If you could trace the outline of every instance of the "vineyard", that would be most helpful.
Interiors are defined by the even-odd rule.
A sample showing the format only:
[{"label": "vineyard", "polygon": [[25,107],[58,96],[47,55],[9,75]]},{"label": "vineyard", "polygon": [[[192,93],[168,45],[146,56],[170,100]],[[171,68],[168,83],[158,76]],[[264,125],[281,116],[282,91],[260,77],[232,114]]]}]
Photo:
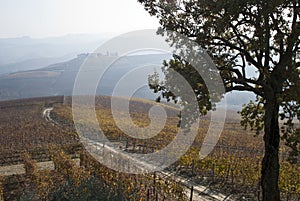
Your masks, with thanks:
[{"label": "vineyard", "polygon": [[0,166],[16,164],[21,160],[21,156],[24,151],[29,152],[37,161],[49,160],[49,155],[47,151],[51,146],[58,146],[68,153],[73,154],[80,149],[80,144],[78,138],[75,133],[65,129],[61,129],[57,127],[53,126],[51,122],[46,122],[42,115],[43,109],[54,103],[62,102],[62,97],[53,97],[55,98],[41,99],[35,99],[1,102],[0,105],[1,110],[0,133]]},{"label": "vineyard", "polygon": [[[201,118],[197,136],[187,153],[163,172],[134,175],[117,172],[102,165],[86,151],[79,141],[74,125],[70,101],[64,100],[60,97],[50,97],[52,98],[22,100],[5,102],[0,103],[1,112],[0,133],[0,166],[5,166],[17,164],[24,164],[26,174],[6,176],[1,178],[4,200],[157,200],[188,200],[187,186],[175,178],[181,178],[189,182],[189,187],[199,185],[208,187],[212,191],[220,192],[238,200],[259,200],[261,193],[259,186],[261,159],[263,155],[263,145],[261,136],[255,136],[254,132],[246,131],[239,125],[239,117],[233,112],[228,113],[224,130],[217,145],[209,156],[201,160],[199,158],[199,151],[209,125],[209,116]],[[153,153],[167,146],[175,137],[178,131],[178,110],[173,105],[162,105],[165,109],[168,116],[165,127],[155,137],[148,139],[136,139],[127,135],[118,128],[113,118],[110,106],[111,101],[109,97],[96,97],[96,112],[99,125],[108,139],[120,149],[126,152],[140,154]],[[281,158],[280,185],[282,197],[286,200],[300,200],[300,164],[290,164],[287,160],[287,149],[282,145]],[[139,126],[144,127],[150,124],[150,120],[148,116],[148,111],[155,103],[148,101],[133,99],[130,103],[130,115],[134,123]],[[53,161],[55,168],[50,170],[37,170],[37,163],[43,161]],[[53,107],[50,116],[53,121],[46,121],[42,113],[48,107]],[[80,167],[76,164],[72,158],[80,158]],[[89,119],[84,119],[83,123],[89,123]],[[87,133],[92,127],[86,126]],[[119,111],[121,117],[123,111]],[[128,120],[124,119],[125,125]],[[82,110],[86,106],[82,105]]]},{"label": "vineyard", "polygon": [[[255,132],[245,130],[240,126],[239,117],[235,112],[229,111],[227,114],[226,123],[218,143],[211,154],[204,159],[199,160],[199,153],[201,146],[209,125],[209,116],[201,119],[197,136],[193,144],[187,153],[179,160],[167,169],[170,171],[191,181],[196,185],[199,184],[211,187],[228,195],[232,194],[237,195],[237,200],[258,200],[261,196],[261,191],[259,183],[260,175],[261,162],[263,155],[263,141],[261,135],[257,136]],[[167,106],[166,109],[168,116],[167,122],[162,131],[152,138],[146,140],[136,139],[124,134],[116,125],[113,119],[110,107],[110,97],[98,97],[96,100],[96,112],[100,127],[110,141],[119,142],[119,146],[127,151],[141,154],[154,152],[163,148],[173,140],[178,130],[177,125],[178,124],[177,109]],[[281,195],[287,200],[300,200],[300,168],[299,164],[291,164],[287,161],[288,155],[288,150],[282,143],[280,156],[281,164],[280,181]],[[153,103],[133,99],[130,103],[130,114],[134,123],[142,127],[149,124],[148,112]],[[71,105],[65,104],[64,106],[56,104],[53,114],[57,119],[62,119],[68,124],[72,126]],[[122,111],[120,111],[120,116],[122,115]]]},{"label": "vineyard", "polygon": [[[173,180],[166,181],[152,175],[129,175],[116,172],[109,169],[101,165],[86,152],[84,150],[75,131],[70,125],[66,126],[66,120],[61,119],[58,125],[45,119],[42,112],[47,108],[51,107],[55,104],[61,105],[62,101],[61,97],[44,98],[2,102],[0,103],[1,113],[1,167],[7,167],[18,164],[24,164],[25,174],[20,174],[5,176],[1,176],[1,180],[2,186],[0,199],[9,200],[147,200],[185,200],[186,196],[183,192],[183,188],[178,185]],[[36,164],[43,161],[53,161],[55,168],[47,170],[38,170]],[[76,165],[72,158],[81,158],[80,166]]]}]

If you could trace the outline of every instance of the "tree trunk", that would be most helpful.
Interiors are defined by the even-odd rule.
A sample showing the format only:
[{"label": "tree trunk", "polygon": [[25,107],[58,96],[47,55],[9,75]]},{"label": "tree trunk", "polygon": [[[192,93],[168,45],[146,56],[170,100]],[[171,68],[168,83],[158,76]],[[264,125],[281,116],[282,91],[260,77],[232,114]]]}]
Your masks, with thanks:
[{"label": "tree trunk", "polygon": [[280,134],[278,113],[279,111],[279,105],[277,104],[276,95],[273,95],[268,98],[266,98],[265,109],[264,129],[265,133],[264,132],[265,152],[264,157],[262,163],[262,169],[261,173],[262,175],[261,179],[261,183],[263,194],[263,201],[280,201],[280,195],[278,183],[279,175],[279,150]]}]

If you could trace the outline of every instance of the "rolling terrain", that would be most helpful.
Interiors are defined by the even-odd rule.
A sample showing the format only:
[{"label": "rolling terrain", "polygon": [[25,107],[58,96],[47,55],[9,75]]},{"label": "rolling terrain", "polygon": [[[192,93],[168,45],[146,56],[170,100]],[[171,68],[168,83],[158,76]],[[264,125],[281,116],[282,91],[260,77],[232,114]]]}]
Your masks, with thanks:
[{"label": "rolling terrain", "polygon": [[69,60],[73,58],[78,54],[85,52],[89,52],[93,51],[108,38],[105,34],[103,35],[81,34],[71,34],[59,37],[39,38],[31,38],[26,36],[17,38],[0,38],[0,75],[21,71],[32,70],[41,68],[53,64]]},{"label": "rolling terrain", "polygon": [[[38,196],[54,195],[44,193],[50,188],[50,192],[60,193],[60,187],[51,185],[51,183],[59,182],[62,186],[66,178],[72,178],[84,185],[85,178],[91,179],[90,173],[96,178],[105,180],[109,185],[103,188],[104,190],[115,186],[118,193],[116,181],[108,178],[119,178],[124,186],[131,186],[129,192],[134,189],[131,185],[140,185],[138,195],[142,197],[170,197],[165,200],[180,200],[171,196],[181,196],[183,183],[174,178],[186,181],[188,185],[199,186],[209,186],[210,193],[217,191],[237,200],[255,200],[259,191],[258,184],[260,172],[260,165],[263,153],[263,146],[261,136],[255,137],[253,132],[245,131],[239,124],[239,118],[235,111],[228,111],[224,129],[217,145],[211,154],[201,161],[197,155],[209,124],[209,116],[202,118],[196,139],[185,155],[167,169],[168,173],[164,176],[149,174],[134,176],[115,172],[99,164],[89,153],[85,153],[74,128],[70,102],[70,98],[56,97],[48,97],[0,102],[1,118],[0,144],[1,166],[25,164],[25,169],[20,176],[2,176],[4,197],[12,201],[14,196],[24,193],[29,196],[27,189],[21,186],[28,185],[32,188],[39,187],[34,191],[42,193]],[[177,118],[178,109],[170,105],[163,106],[168,114],[167,124],[158,134],[148,140],[136,139],[129,136],[117,127],[113,119],[110,107],[111,99],[107,96],[98,96],[96,100],[96,109],[99,125],[116,150],[120,149],[124,153],[142,154],[155,152],[167,146],[175,137],[177,130],[178,116]],[[286,151],[282,148],[281,159],[281,174],[280,185],[283,196],[287,196],[289,200],[296,200],[299,196],[299,164],[290,165],[286,160]],[[146,100],[133,98],[130,102],[130,115],[135,124],[143,127],[149,125],[148,110],[157,103]],[[48,161],[54,159],[54,170],[40,169],[35,169],[33,158],[38,162]],[[80,154],[80,168],[75,162],[71,162],[69,156],[65,156],[63,152],[69,154]],[[158,196],[153,192],[153,184],[158,189],[157,185],[161,185]],[[149,195],[142,189],[145,184],[149,187]],[[182,189],[177,193],[171,193],[173,188]],[[24,158],[24,154],[28,152],[29,156]],[[166,187],[171,194],[165,193]],[[71,190],[78,187],[70,186]],[[89,118],[82,121],[89,122]],[[86,127],[87,131],[93,127]],[[39,180],[31,180],[36,177]],[[31,174],[29,168],[33,169]],[[153,178],[157,183],[153,183]]]},{"label": "rolling terrain", "polygon": [[[133,70],[145,65],[151,64],[153,66],[153,71],[161,72],[162,61],[170,58],[170,55],[162,54],[138,55],[134,55],[118,58],[115,56],[99,55],[93,59],[94,56],[88,56],[88,54],[80,54],[75,58],[68,61],[50,65],[50,66],[34,70],[17,72],[0,76],[0,100],[7,100],[39,97],[56,96],[60,95],[69,96],[73,94],[74,83],[75,81],[81,66],[87,58],[97,65],[97,67],[89,70],[99,73],[104,68],[106,63],[116,60],[103,75],[97,86],[96,95],[102,95],[111,96],[115,86],[122,77]],[[232,110],[240,110],[242,105],[256,98],[253,94],[240,92],[226,94],[227,102],[227,107]],[[135,97],[152,100],[156,99],[157,95],[152,92],[146,85],[136,91],[132,96]],[[147,81],[148,75],[147,73],[140,72],[136,76]],[[129,84],[134,84],[134,80]]]},{"label": "rolling terrain", "polygon": [[[78,57],[69,61],[51,65],[47,67],[31,71],[24,71],[1,76],[0,79],[0,100],[5,100],[26,98],[51,96],[55,95],[72,95],[75,80],[80,68],[88,55],[78,55]],[[126,73],[137,66],[147,63],[151,63],[158,66],[158,70],[162,61],[168,57],[167,55],[141,55],[137,56],[131,56],[123,58],[114,63],[104,75],[98,86],[97,93],[99,95],[111,95],[114,87],[119,79]],[[104,56],[104,55],[92,60],[97,64],[97,68],[100,70],[104,68],[103,62],[113,61],[118,57],[110,56]],[[155,97],[147,87],[145,87],[136,92],[135,96],[142,98],[154,99]],[[141,74],[146,80],[148,75]]]}]

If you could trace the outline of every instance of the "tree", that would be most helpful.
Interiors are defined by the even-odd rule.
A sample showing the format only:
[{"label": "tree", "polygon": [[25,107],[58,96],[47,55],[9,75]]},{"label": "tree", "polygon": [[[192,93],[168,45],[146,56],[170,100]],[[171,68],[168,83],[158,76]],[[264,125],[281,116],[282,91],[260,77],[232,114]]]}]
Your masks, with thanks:
[{"label": "tree", "polygon": [[[150,14],[159,18],[162,29],[179,33],[193,40],[203,47],[212,58],[220,72],[227,92],[234,91],[249,91],[257,95],[256,107],[244,107],[243,124],[256,127],[257,131],[264,130],[265,153],[262,164],[261,186],[263,191],[263,201],[277,201],[281,199],[278,185],[279,167],[279,154],[280,132],[279,117],[287,119],[284,136],[288,145],[292,144],[294,148],[299,149],[299,138],[296,144],[292,141],[299,132],[292,127],[294,118],[300,116],[299,111],[300,90],[299,77],[300,57],[299,53],[300,47],[300,16],[299,12],[300,6],[299,0],[249,0],[245,1],[237,0],[181,0],[177,2],[173,0],[138,0]],[[188,63],[175,56],[169,63],[165,62],[163,68],[165,73],[172,69],[180,72],[191,83],[200,83],[191,85],[196,93],[203,97],[199,103],[200,109],[207,108],[203,105],[209,105],[211,99],[206,94],[207,90],[203,89],[202,79],[196,77],[190,70],[191,68]],[[165,86],[168,81],[159,83],[155,82],[150,83],[150,87],[157,91],[161,91],[164,97],[177,99]],[[255,114],[262,105],[262,118],[255,118]],[[249,71],[255,69],[256,75],[250,75]],[[258,119],[263,119],[263,124],[258,123]],[[248,113],[244,111],[249,108]],[[169,36],[171,41],[173,36]]]}]

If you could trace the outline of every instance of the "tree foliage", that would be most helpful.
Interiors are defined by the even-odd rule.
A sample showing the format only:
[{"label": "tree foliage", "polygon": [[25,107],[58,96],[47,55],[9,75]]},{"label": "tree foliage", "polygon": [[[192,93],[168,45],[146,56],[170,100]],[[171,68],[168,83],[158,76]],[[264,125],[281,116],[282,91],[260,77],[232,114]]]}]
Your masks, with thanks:
[{"label": "tree foliage", "polygon": [[[257,101],[245,106],[241,113],[243,119],[242,124],[258,131],[264,130],[265,154],[262,166],[262,184],[264,200],[279,200],[278,180],[279,168],[278,158],[280,137],[279,116],[285,121],[282,137],[293,150],[294,155],[299,151],[299,130],[293,127],[295,119],[299,120],[300,106],[299,102],[300,96],[299,87],[300,69],[300,4],[298,0],[274,0],[270,1],[258,0],[241,1],[237,0],[207,0],[203,1],[193,0],[139,0],[150,14],[159,18],[162,29],[182,34],[199,44],[212,58],[220,72],[226,91],[245,91],[252,92],[257,95]],[[195,92],[202,91],[199,103],[200,110],[211,103],[211,97],[207,94],[201,79],[195,77],[195,73],[191,71],[188,63],[175,57],[168,63],[164,63],[165,73],[171,70],[180,71],[191,84]],[[155,89],[162,89],[163,94],[174,95],[168,91],[164,91],[166,82],[162,82],[160,87],[149,86]],[[168,40],[174,44],[178,42],[172,34],[168,34]]]},{"label": "tree foliage", "polygon": [[[299,100],[299,70],[300,64],[299,57],[299,35],[300,31],[299,18],[299,5],[298,1],[280,1],[276,0],[271,2],[263,1],[239,1],[235,0],[225,1],[217,1],[213,0],[203,1],[196,1],[192,0],[179,2],[158,0],[140,0],[144,5],[147,11],[159,18],[163,29],[168,30],[175,31],[189,37],[197,42],[210,54],[221,73],[227,92],[235,90],[253,92],[263,98],[266,98],[267,90],[274,85],[280,85],[277,99],[278,103],[285,104]],[[169,63],[164,63],[164,68],[166,72],[168,67],[177,70],[185,76],[191,82],[195,82],[199,85],[192,84],[192,87],[206,94],[207,92],[203,86],[205,84],[201,78],[195,76],[195,74],[188,65],[177,57]],[[254,75],[248,72],[253,71],[257,72]],[[182,65],[188,68],[183,69]],[[160,90],[165,89],[161,86]]]}]

